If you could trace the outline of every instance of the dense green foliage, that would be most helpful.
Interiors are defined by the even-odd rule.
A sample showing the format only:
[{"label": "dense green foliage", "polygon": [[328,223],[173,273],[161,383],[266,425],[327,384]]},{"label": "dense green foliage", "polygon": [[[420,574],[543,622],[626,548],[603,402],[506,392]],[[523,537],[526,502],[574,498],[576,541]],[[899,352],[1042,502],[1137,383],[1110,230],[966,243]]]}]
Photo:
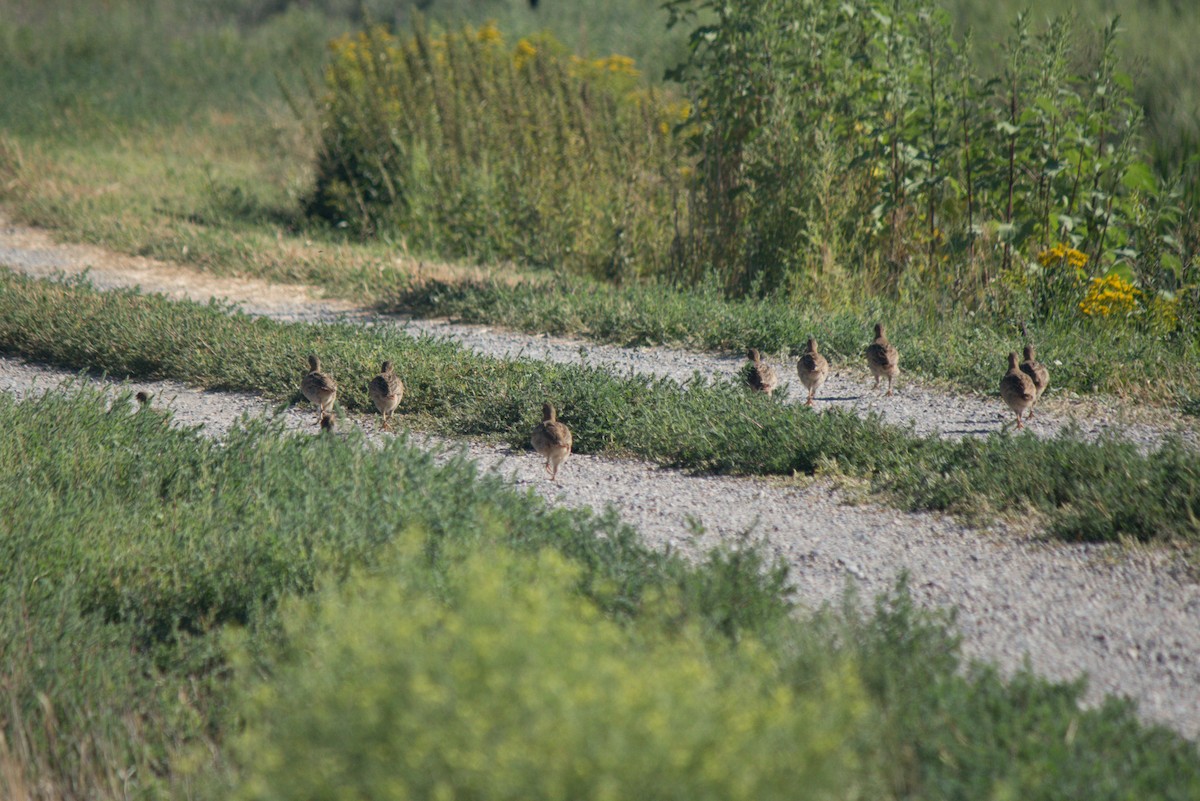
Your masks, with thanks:
[{"label": "dense green foliage", "polygon": [[[523,38],[510,56],[493,27],[430,38],[419,26],[413,41],[394,44],[378,31],[338,45],[326,77],[316,212],[362,233],[382,228],[419,248],[454,256],[512,260],[616,278],[652,274],[688,284],[715,273],[727,291],[797,295],[854,293],[863,285],[890,295],[931,297],[1040,321],[1063,315],[1134,318],[1174,331],[1181,305],[1190,316],[1200,288],[1188,226],[1177,197],[1159,183],[1141,149],[1141,115],[1118,61],[1116,23],[1102,29],[1097,46],[1086,48],[1066,17],[1037,32],[1019,15],[993,72],[981,69],[971,40],[954,37],[948,17],[914,0],[837,3],[820,0],[764,0],[739,4],[680,0],[668,4],[674,22],[692,26],[690,58],[672,73],[690,99],[678,124],[627,87],[605,105],[605,85],[572,84],[565,58]],[[630,103],[638,125],[627,127]],[[608,125],[591,122],[593,108]],[[560,213],[545,213],[551,199]]]},{"label": "dense green foliage", "polygon": [[248,777],[240,798],[268,800],[340,796],[384,799],[460,797],[506,800],[605,798],[791,800],[800,786],[810,798],[856,798],[878,781],[873,770],[861,764],[856,742],[866,738],[873,710],[851,663],[832,659],[809,672],[803,685],[781,683],[778,659],[750,640],[735,648],[717,647],[696,628],[664,633],[662,622],[678,614],[678,603],[665,599],[649,607],[642,626],[620,626],[604,618],[573,590],[576,572],[560,559],[519,560],[486,548],[465,558],[434,586],[421,569],[391,570],[324,595],[292,617],[286,631],[292,658],[259,685],[241,759]]},{"label": "dense green foliage", "polygon": [[[986,668],[963,669],[946,620],[915,611],[903,589],[869,609],[791,618],[779,579],[752,547],[714,554],[697,568],[647,549],[612,517],[546,509],[456,456],[441,463],[398,438],[373,448],[357,436],[286,435],[276,423],[249,423],[219,443],[166,425],[159,413],[85,389],[18,403],[0,395],[0,536],[0,794],[9,799],[311,798],[312,781],[346,780],[380,798],[401,797],[382,771],[400,781],[461,792],[484,787],[495,797],[563,797],[563,787],[598,794],[640,775],[657,791],[644,797],[735,797],[749,785],[760,797],[795,796],[798,778],[836,798],[973,799],[990,796],[1190,799],[1200,790],[1200,757],[1194,745],[1161,728],[1139,726],[1130,705],[1113,700],[1090,712],[1078,709],[1081,686],[1049,684],[1023,672],[1004,682]],[[722,771],[686,770],[697,758]]]},{"label": "dense green foliage", "polygon": [[1069,431],[1050,441],[998,432],[985,438],[956,441],[917,437],[904,430],[839,410],[787,405],[727,382],[679,384],[640,376],[619,378],[593,367],[480,357],[450,342],[412,338],[390,327],[285,323],[233,313],[215,304],[175,303],[164,298],[44,282],[0,272],[0,351],[116,375],[180,379],[216,388],[260,391],[278,399],[299,400],[298,384],[309,352],[316,352],[340,384],[338,402],[350,410],[370,410],[365,385],[384,358],[393,360],[407,387],[401,413],[438,432],[494,435],[524,447],[544,400],[553,400],[573,432],[576,452],[635,454],[669,465],[709,472],[776,475],[834,470],[867,478],[905,507],[920,509],[1039,511],[1058,535],[1072,539],[1196,540],[1200,535],[1200,458],[1194,450],[1173,439],[1146,456],[1132,444],[1111,438],[1088,444]]},{"label": "dense green foliage", "polygon": [[676,147],[670,137],[671,111],[655,91],[638,87],[631,59],[616,56],[590,61],[571,56],[548,34],[508,45],[494,25],[436,36],[419,24],[411,37],[396,39],[380,28],[335,41],[325,75],[320,148],[310,212],[360,234],[392,234],[409,249],[488,261],[515,259],[533,265],[561,266],[616,278],[660,269],[672,235],[660,221],[674,217],[681,193]]},{"label": "dense green foliage", "polygon": [[[1179,252],[1164,260],[1170,215],[1152,200],[1156,184],[1139,151],[1140,114],[1129,96],[1130,80],[1119,71],[1113,25],[1090,55],[1081,54],[1070,24],[1062,18],[1037,35],[1021,16],[1002,48],[1002,66],[996,72],[981,72],[973,43],[952,37],[946,17],[921,2],[773,0],[728,4],[703,0],[676,0],[669,5],[680,20],[700,19],[692,34],[692,56],[678,73],[695,100],[701,180],[697,188],[702,225],[690,269],[714,266],[735,286],[773,289],[857,272],[857,280],[971,298],[990,287],[993,278],[1040,282],[1044,275],[1026,276],[1037,254],[1064,239],[1082,251],[1098,275],[1126,262],[1146,281],[1170,270],[1167,290],[1178,290],[1183,274]],[[1032,309],[1039,319],[1064,308]]]},{"label": "dense green foliage", "polygon": [[[278,600],[310,591],[315,583],[377,560],[381,548],[405,532],[421,532],[419,564],[437,570],[444,544],[463,550],[496,541],[524,553],[553,547],[576,565],[573,585],[614,619],[638,615],[647,595],[678,598],[675,621],[734,638],[782,618],[788,607],[782,588],[783,573],[765,564],[755,551],[715,553],[699,570],[647,549],[615,517],[549,510],[508,489],[498,477],[480,477],[473,464],[458,456],[436,463],[432,456],[396,438],[382,448],[367,447],[358,437],[285,437],[278,425],[252,424],[217,444],[192,431],[167,427],[158,412],[135,409],[128,395],[111,403],[87,390],[17,404],[0,394],[0,458],[7,467],[0,479],[0,659],[3,717],[0,764],[11,754],[32,785],[43,779],[61,786],[65,798],[90,798],[93,789],[117,798],[123,785],[165,790],[165,780],[187,780],[165,766],[171,757],[207,763],[206,744],[226,726],[227,691],[213,691],[225,681],[223,648],[212,636],[225,623],[245,624],[265,644]],[[0,783],[14,778],[0,769]]]}]

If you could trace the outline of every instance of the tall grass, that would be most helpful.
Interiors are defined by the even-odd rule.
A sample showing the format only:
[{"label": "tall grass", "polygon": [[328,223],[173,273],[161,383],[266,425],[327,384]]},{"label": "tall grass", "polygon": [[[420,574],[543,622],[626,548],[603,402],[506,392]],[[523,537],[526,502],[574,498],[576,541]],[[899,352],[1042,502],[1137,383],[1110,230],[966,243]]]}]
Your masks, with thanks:
[{"label": "tall grass", "polygon": [[325,73],[320,152],[309,213],[364,235],[391,235],[416,251],[493,261],[502,260],[566,267],[618,280],[660,270],[670,248],[671,231],[661,223],[678,215],[682,181],[678,173],[679,155],[670,128],[679,118],[657,91],[640,86],[631,60],[617,56],[591,61],[571,56],[549,35],[505,43],[501,31],[493,26],[435,35],[419,23],[410,37],[395,38],[380,28],[336,41]]}]

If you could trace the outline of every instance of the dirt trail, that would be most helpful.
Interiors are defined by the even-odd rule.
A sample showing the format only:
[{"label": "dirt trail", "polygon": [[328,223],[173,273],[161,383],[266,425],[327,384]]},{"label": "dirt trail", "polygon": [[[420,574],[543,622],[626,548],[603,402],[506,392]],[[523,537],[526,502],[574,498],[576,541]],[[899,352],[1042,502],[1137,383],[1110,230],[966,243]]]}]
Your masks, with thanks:
[{"label": "dirt trail", "polygon": [[[847,496],[827,483],[689,476],[642,462],[576,455],[563,467],[558,485],[548,483],[535,456],[500,447],[420,436],[414,439],[427,448],[461,447],[520,487],[532,487],[551,504],[614,508],[652,544],[697,554],[716,543],[734,541],[750,533],[789,564],[799,600],[810,606],[837,600],[848,581],[866,596],[888,590],[902,570],[909,572],[915,596],[924,605],[956,608],[966,653],[1013,671],[1026,659],[1038,673],[1057,680],[1090,674],[1090,703],[1110,692],[1135,698],[1143,718],[1167,724],[1193,738],[1200,734],[1200,588],[1172,553],[1040,542],[1031,533],[1001,527],[980,532],[939,515],[901,513],[871,504],[849,505]],[[141,285],[143,289],[206,301],[213,294],[240,304],[250,312],[286,319],[374,318],[349,304],[321,299],[313,288],[273,286],[263,281],[220,279],[173,265],[118,256],[98,248],[56,245],[46,234],[0,223],[0,264],[39,276],[90,270],[91,281],[101,287]],[[741,360],[663,349],[621,349],[437,322],[395,320],[408,330],[445,333],[478,350],[603,364],[619,371],[719,375],[735,372]],[[936,420],[941,435],[960,436],[999,426],[998,401],[939,393],[909,381],[892,400],[864,391],[866,372],[844,367],[821,402],[902,413]],[[150,388],[183,425],[202,424],[213,436],[221,436],[240,414],[268,414],[274,404],[248,394],[204,392],[171,382],[137,383],[128,388]],[[70,372],[0,358],[0,390],[22,396],[56,387]],[[284,412],[291,427],[312,431],[311,410],[300,406]],[[1063,424],[1062,404],[1034,419],[1046,434]],[[1151,442],[1167,429],[1142,421],[1145,437]],[[347,421],[377,436],[375,418]]]},{"label": "dirt trail", "polygon": [[[576,339],[523,334],[491,327],[379,314],[346,301],[322,297],[319,289],[310,286],[273,284],[259,279],[219,277],[176,264],[117,254],[97,246],[57,244],[45,231],[15,225],[0,216],[0,265],[40,278],[87,273],[89,280],[100,289],[140,287],[145,291],[205,302],[214,296],[237,304],[247,312],[287,321],[328,321],[336,319],[392,324],[414,335],[426,334],[449,338],[478,353],[498,357],[523,357],[565,363],[587,363],[620,375],[640,373],[686,382],[698,374],[707,380],[736,377],[743,363],[742,358],[661,347],[624,348]],[[996,396],[944,391],[903,373],[893,398],[873,389],[865,364],[836,364],[817,401],[818,408],[841,408],[865,416],[878,413],[888,423],[911,427],[918,435],[951,437],[984,436],[1012,422],[1012,416]],[[1057,391],[1051,378],[1051,388],[1026,427],[1039,436],[1052,436],[1072,424],[1088,437],[1114,432],[1148,450],[1173,432],[1200,447],[1200,433],[1194,420],[1161,409],[1124,407],[1110,400],[1078,397]],[[777,368],[785,385],[776,394],[796,403],[803,398],[793,359],[785,362],[767,357]],[[998,360],[997,382],[1005,369]],[[1046,356],[1053,374],[1053,360]]]}]

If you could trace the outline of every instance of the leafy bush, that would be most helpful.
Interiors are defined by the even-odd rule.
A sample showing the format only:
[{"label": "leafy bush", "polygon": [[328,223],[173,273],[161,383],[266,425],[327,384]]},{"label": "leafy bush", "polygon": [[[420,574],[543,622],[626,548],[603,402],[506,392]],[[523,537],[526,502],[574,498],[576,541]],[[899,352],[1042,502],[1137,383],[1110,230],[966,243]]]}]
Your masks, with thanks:
[{"label": "leafy bush", "polygon": [[[242,799],[281,799],[321,797],[547,799],[577,798],[792,799],[800,787],[812,798],[855,798],[871,778],[860,776],[852,737],[870,710],[852,670],[827,666],[796,689],[779,684],[776,658],[749,641],[734,649],[713,646],[691,629],[665,636],[654,626],[617,627],[571,591],[577,572],[547,553],[535,560],[518,560],[501,550],[484,549],[463,558],[436,592],[404,566],[412,557],[288,611],[285,628],[291,659],[272,667],[270,681],[257,683],[239,753],[244,770]],[[664,599],[650,614],[670,615],[670,602]]]},{"label": "leafy bush", "polygon": [[1176,269],[1182,261],[1161,215],[1147,228],[1147,209],[1166,202],[1139,150],[1140,113],[1130,98],[1130,79],[1117,68],[1115,23],[1106,27],[1092,52],[1082,51],[1065,17],[1035,36],[1025,16],[1017,16],[997,74],[977,74],[974,43],[954,37],[944,14],[917,2],[770,0],[733,4],[695,0],[669,2],[678,22],[700,17],[692,34],[692,57],[677,73],[693,95],[700,167],[695,201],[704,219],[718,221],[693,235],[694,265],[715,265],[732,288],[805,288],[831,270],[852,270],[898,291],[928,291],[930,284],[964,297],[986,289],[992,278],[1031,271],[1034,254],[1065,238],[1098,266],[1129,262],[1145,273]]},{"label": "leafy bush", "polygon": [[616,56],[590,61],[571,56],[548,34],[521,39],[510,49],[494,25],[435,35],[418,23],[411,37],[396,39],[379,27],[332,42],[332,57],[326,69],[316,186],[308,212],[361,233],[399,236],[408,248],[454,256],[567,266],[618,280],[660,268],[669,253],[671,232],[666,222],[679,212],[678,148],[672,129],[680,114],[659,92],[641,86],[631,59]]}]

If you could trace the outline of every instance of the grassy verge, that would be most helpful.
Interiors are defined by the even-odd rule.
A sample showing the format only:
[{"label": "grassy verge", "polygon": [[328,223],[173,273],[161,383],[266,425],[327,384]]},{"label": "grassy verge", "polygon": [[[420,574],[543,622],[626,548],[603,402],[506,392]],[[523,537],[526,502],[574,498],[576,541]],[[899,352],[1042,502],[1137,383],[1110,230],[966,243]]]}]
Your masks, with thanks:
[{"label": "grassy verge", "polygon": [[[623,345],[661,344],[744,353],[748,347],[795,356],[802,353],[808,337],[815,336],[828,359],[861,364],[875,321],[887,322],[890,339],[900,348],[902,370],[992,394],[1005,368],[1004,356],[1024,344],[1018,320],[988,320],[984,314],[961,315],[919,305],[872,298],[852,311],[830,312],[815,304],[803,306],[777,299],[730,300],[714,289],[679,290],[659,285],[620,288],[580,279],[560,277],[550,281],[428,281],[401,292],[381,305],[383,309],[413,311],[420,315],[448,317],[465,322],[495,324],[523,331],[582,336]],[[1103,393],[1135,400],[1190,408],[1200,396],[1200,377],[1186,367],[1200,358],[1200,341],[1165,337],[1109,325],[1091,325],[1077,318],[1029,332],[1042,360],[1052,365],[1053,387],[1082,394]]]},{"label": "grassy verge", "polygon": [[787,475],[831,469],[868,478],[902,507],[959,511],[1015,510],[1047,514],[1052,530],[1064,538],[1095,540],[1195,541],[1200,535],[1200,456],[1174,440],[1145,457],[1131,444],[1112,439],[1089,443],[1068,432],[1052,440],[996,434],[982,440],[949,441],[919,438],[906,431],[832,409],[818,415],[806,407],[784,405],[729,383],[680,387],[670,381],[615,377],[595,368],[476,356],[451,343],[412,339],[396,331],[341,325],[288,324],[236,314],[216,305],[204,306],[126,292],[102,293],[83,286],[41,282],[5,273],[0,274],[0,352],[119,375],[179,379],[214,388],[260,391],[279,399],[296,400],[306,354],[315,351],[340,383],[339,402],[351,410],[368,410],[366,384],[384,358],[395,360],[408,389],[401,411],[416,425],[445,433],[487,435],[523,445],[545,399],[556,401],[562,419],[573,428],[577,452],[634,454],[670,465],[702,471],[762,475]]},{"label": "grassy verge", "polygon": [[[970,799],[1010,792],[1030,797],[1191,798],[1200,788],[1200,757],[1194,745],[1161,728],[1140,726],[1127,702],[1079,711],[1080,684],[1049,684],[1022,672],[1006,683],[985,667],[962,670],[955,641],[943,621],[914,611],[902,589],[866,614],[789,617],[780,579],[753,550],[717,553],[697,568],[646,549],[613,518],[549,510],[458,458],[440,466],[399,438],[370,449],[356,437],[287,436],[274,424],[251,423],[219,444],[86,389],[19,403],[0,395],[0,511],[1,700],[0,789],[7,798],[32,793],[58,798],[302,798],[328,780],[383,798],[402,781],[418,795],[488,788],[490,797],[537,798],[676,776],[693,797],[793,798],[797,782],[827,789],[830,798]],[[690,770],[694,758],[729,770]]]}]

